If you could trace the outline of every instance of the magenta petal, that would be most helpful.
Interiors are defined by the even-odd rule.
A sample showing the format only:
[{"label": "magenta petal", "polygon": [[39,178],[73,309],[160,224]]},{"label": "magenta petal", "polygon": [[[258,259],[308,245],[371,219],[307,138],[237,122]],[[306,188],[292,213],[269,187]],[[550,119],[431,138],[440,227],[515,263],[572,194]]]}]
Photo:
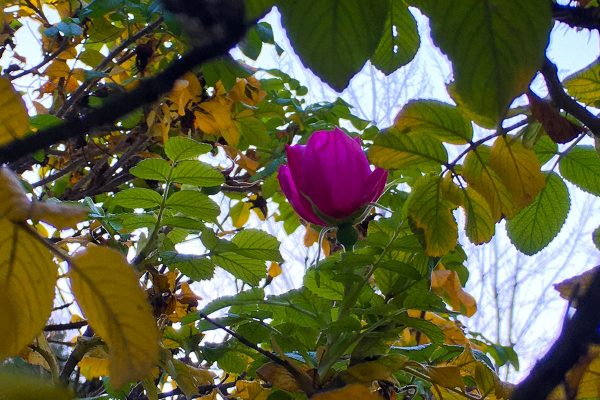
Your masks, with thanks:
[{"label": "magenta petal", "polygon": [[294,209],[302,218],[311,223],[319,225],[328,225],[322,221],[313,213],[311,208],[307,201],[301,198],[293,179],[290,170],[287,165],[281,165],[278,171],[278,178],[282,191]]},{"label": "magenta petal", "polygon": [[302,178],[303,168],[303,157],[306,149],[306,145],[297,145],[291,146],[287,145],[286,150],[288,165],[292,175],[294,182],[300,182]]},{"label": "magenta petal", "polygon": [[380,168],[376,168],[371,174],[368,179],[365,183],[364,189],[363,205],[367,203],[373,202],[377,201],[382,194],[384,190],[388,175],[388,171],[384,169]]}]

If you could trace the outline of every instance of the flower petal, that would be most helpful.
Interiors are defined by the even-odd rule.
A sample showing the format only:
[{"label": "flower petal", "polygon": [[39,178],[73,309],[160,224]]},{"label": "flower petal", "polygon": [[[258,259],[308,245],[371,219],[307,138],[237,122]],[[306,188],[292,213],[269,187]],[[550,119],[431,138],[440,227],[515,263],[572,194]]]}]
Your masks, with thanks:
[{"label": "flower petal", "polygon": [[301,180],[303,169],[303,157],[306,149],[306,145],[297,145],[291,146],[287,145],[286,148],[287,159],[288,165],[292,175],[294,182],[300,182]]},{"label": "flower petal", "polygon": [[278,174],[278,178],[282,191],[294,209],[302,218],[311,223],[324,226],[328,224],[324,222],[313,213],[310,205],[306,200],[302,198],[298,191],[292,176],[290,169],[286,164],[279,167]]},{"label": "flower petal", "polygon": [[364,190],[363,205],[369,203],[377,201],[379,197],[380,197],[384,190],[388,175],[388,171],[384,169],[380,168],[375,168],[365,183],[363,190]]},{"label": "flower petal", "polygon": [[298,189],[312,200],[321,212],[334,218],[344,219],[358,210],[361,206],[360,202],[364,195],[363,188],[371,172],[368,161],[358,141],[349,137],[346,133],[337,128],[332,131],[317,131],[309,139],[303,157],[303,170]]}]

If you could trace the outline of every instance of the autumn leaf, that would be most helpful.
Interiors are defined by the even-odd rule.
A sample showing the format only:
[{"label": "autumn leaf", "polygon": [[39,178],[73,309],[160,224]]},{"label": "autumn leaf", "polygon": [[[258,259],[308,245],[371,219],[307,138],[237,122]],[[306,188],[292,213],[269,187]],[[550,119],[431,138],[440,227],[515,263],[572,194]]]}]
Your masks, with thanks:
[{"label": "autumn leaf", "polygon": [[141,379],[149,375],[153,367],[158,364],[159,344],[158,330],[144,292],[139,285],[137,276],[122,255],[114,250],[102,247],[89,247],[75,254],[72,258],[70,276],[72,289],[77,301],[91,326],[108,345],[109,355],[109,373],[113,387],[119,388],[129,382]]},{"label": "autumn leaf", "polygon": [[197,394],[199,386],[214,383],[214,374],[207,369],[199,368],[189,365],[177,359],[173,358],[172,361],[174,368],[173,378],[177,384],[188,398],[191,398],[193,394]]},{"label": "autumn leaf", "polygon": [[452,271],[444,269],[438,269],[433,271],[431,277],[431,289],[437,294],[443,297],[447,300],[454,310],[460,312],[470,318],[477,310],[476,300],[462,288],[459,277],[456,271]]},{"label": "autumn leaf", "polygon": [[85,354],[85,355],[78,364],[81,374],[89,380],[99,377],[106,376],[109,374],[109,357],[106,349],[101,346],[97,346]]},{"label": "autumn leaf", "polygon": [[1,96],[0,107],[0,145],[4,145],[16,139],[22,138],[29,129],[29,123],[27,111],[24,103],[20,95],[18,95],[9,80],[0,76],[0,92]]},{"label": "autumn leaf", "polygon": [[590,285],[594,276],[600,271],[600,266],[596,266],[581,274],[564,280],[558,283],[554,284],[554,289],[557,290],[562,298],[570,301],[584,294]]},{"label": "autumn leaf", "polygon": [[42,399],[61,400],[68,400],[75,399],[74,395],[70,390],[65,387],[60,386],[55,386],[51,381],[29,374],[18,373],[9,369],[5,369],[0,372],[0,399],[21,400],[38,400]]},{"label": "autumn leaf", "polygon": [[276,388],[290,392],[296,392],[300,391],[300,386],[289,370],[279,365],[272,362],[264,364],[256,370],[256,374],[265,381],[270,383]]},{"label": "autumn leaf", "polygon": [[359,384],[350,384],[341,388],[316,394],[309,399],[314,400],[380,400],[383,398],[373,392],[366,386]]},{"label": "autumn leaf", "polygon": [[0,316],[0,359],[15,355],[31,342],[37,334],[41,332],[50,314],[54,297],[54,288],[57,277],[57,267],[53,260],[53,256],[41,242],[34,238],[35,233],[28,232],[26,227],[12,223],[7,217],[0,217],[0,302],[2,309]]}]

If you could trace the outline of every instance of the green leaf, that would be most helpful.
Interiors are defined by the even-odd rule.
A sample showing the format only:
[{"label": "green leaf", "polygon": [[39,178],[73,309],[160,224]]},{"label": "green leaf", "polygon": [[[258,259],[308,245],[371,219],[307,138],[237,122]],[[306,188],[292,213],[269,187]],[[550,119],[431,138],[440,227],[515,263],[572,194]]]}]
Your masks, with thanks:
[{"label": "green leaf", "polygon": [[171,160],[175,162],[195,159],[200,155],[208,152],[213,148],[210,144],[198,142],[192,139],[184,137],[171,137],[166,143],[164,148],[167,156]]},{"label": "green leaf", "polygon": [[189,216],[201,219],[205,221],[215,221],[220,213],[220,209],[218,205],[207,196],[199,192],[190,190],[181,190],[183,191],[176,192],[169,196],[166,202],[166,207],[182,213]]},{"label": "green leaf", "polygon": [[464,0],[457,2],[442,0],[412,0],[430,18],[431,34],[435,42],[452,62],[455,82],[452,89],[456,102],[470,112],[470,116],[481,126],[493,128],[504,115],[513,99],[525,91],[534,75],[542,63],[552,24],[550,3],[546,0],[511,1],[501,0]]},{"label": "green leaf", "polygon": [[540,162],[540,165],[543,165],[554,157],[558,152],[558,146],[548,135],[542,135],[537,141],[533,149]]},{"label": "green leaf", "polygon": [[218,58],[206,63],[201,67],[206,81],[209,86],[214,86],[216,82],[221,81],[225,89],[228,91],[234,86],[238,77],[243,78],[250,75],[250,71],[249,71],[243,67],[230,56],[230,55]]},{"label": "green leaf", "polygon": [[455,206],[449,201],[444,198],[441,187],[442,179],[438,176],[426,176],[418,180],[407,201],[408,216],[411,223],[416,231],[422,231],[425,239],[425,251],[428,256],[442,256],[452,250],[457,245],[458,233],[457,225],[452,213],[452,210]]},{"label": "green leaf", "polygon": [[197,161],[182,161],[174,167],[172,175],[172,182],[208,187],[220,185],[224,182],[224,177],[218,170],[207,164]]},{"label": "green leaf", "polygon": [[255,27],[247,31],[247,33],[243,40],[238,44],[239,49],[241,50],[244,55],[253,60],[257,60],[261,52],[263,43],[257,31]]},{"label": "green leaf", "polygon": [[481,244],[489,242],[494,235],[495,227],[495,220],[489,205],[485,198],[473,188],[468,187],[464,192],[464,207],[466,218],[465,228],[466,234],[470,241],[475,244]]},{"label": "green leaf", "polygon": [[208,315],[223,308],[238,305],[255,305],[264,301],[265,294],[263,288],[254,288],[238,293],[232,296],[223,296],[216,299],[207,304],[202,310],[203,313]]},{"label": "green leaf", "polygon": [[593,242],[595,246],[599,251],[600,249],[600,225],[599,227],[595,229],[592,235]]},{"label": "green leaf", "polygon": [[235,253],[251,258],[266,261],[272,261],[283,262],[284,260],[279,252],[280,243],[275,237],[261,230],[255,229],[244,229],[235,235],[232,241],[238,248]]},{"label": "green leaf", "polygon": [[567,217],[570,207],[570,200],[567,186],[557,173],[551,172],[546,175],[546,185],[531,204],[522,210],[506,224],[508,236],[515,247],[525,254],[532,255],[545,248],[560,231]]},{"label": "green leaf", "polygon": [[59,125],[64,122],[63,120],[53,115],[49,114],[39,114],[29,118],[30,127],[35,128],[40,130],[45,129]]},{"label": "green leaf", "polygon": [[371,58],[371,63],[386,75],[388,75],[410,62],[416,54],[420,44],[420,38],[415,18],[404,4],[398,1],[391,1],[390,8],[387,17],[383,34],[373,56]]},{"label": "green leaf", "polygon": [[121,214],[114,217],[120,227],[119,231],[123,233],[127,232],[131,232],[137,229],[148,227],[153,227],[156,223],[156,216],[151,213],[149,214]]},{"label": "green leaf", "polygon": [[441,344],[444,340],[444,335],[442,331],[439,327],[435,325],[431,322],[423,319],[414,318],[406,316],[402,316],[397,319],[398,323],[400,323],[404,325],[415,329],[421,332],[427,336],[433,343],[437,343]]},{"label": "green leaf", "polygon": [[169,251],[160,253],[164,263],[171,267],[175,267],[176,268],[185,275],[195,281],[199,281],[211,279],[213,277],[215,266],[212,261],[205,256],[189,254],[181,254],[174,251]]},{"label": "green leaf", "polygon": [[394,123],[394,127],[403,134],[409,132],[420,135],[430,135],[445,142],[455,144],[465,144],[472,139],[473,133],[473,129],[471,124],[458,110],[455,106],[435,100],[418,100],[411,101],[405,105],[396,117]]},{"label": "green leaf", "polygon": [[171,170],[171,167],[168,162],[162,159],[144,159],[135,166],[130,169],[130,173],[135,176],[142,179],[154,180],[161,181],[167,181]]},{"label": "green leaf", "polygon": [[370,161],[375,165],[387,169],[402,169],[425,164],[437,166],[447,163],[448,158],[446,150],[440,141],[421,134],[412,132],[404,133],[394,128],[390,128],[375,137],[374,143],[370,148],[368,153]]},{"label": "green leaf", "polygon": [[569,76],[563,81],[563,85],[570,95],[576,98],[577,100],[589,105],[596,107],[600,106],[600,61],[596,60],[583,69]]},{"label": "green leaf", "polygon": [[[328,273],[319,271],[318,273],[313,267],[307,271],[304,277],[304,286],[315,295],[330,300],[343,300],[344,294],[344,287],[342,283],[332,279]],[[318,281],[317,280],[317,274],[319,274]]]},{"label": "green leaf", "polygon": [[15,369],[4,367],[0,372],[0,399],[25,400],[52,399],[53,400],[68,400],[75,399],[74,393],[67,388],[60,385],[53,384],[51,380],[42,379],[39,375],[20,373]]},{"label": "green leaf", "polygon": [[370,56],[374,53],[382,34],[389,8],[389,2],[385,0],[372,0],[368,1],[358,0],[281,0],[278,5],[287,35],[295,50],[305,65],[337,91],[343,90],[348,84],[353,75],[359,71]]},{"label": "green leaf", "polygon": [[247,21],[253,21],[260,18],[270,11],[270,10],[275,4],[277,0],[246,0],[244,1],[246,16]]},{"label": "green leaf", "polygon": [[138,208],[151,208],[160,206],[162,200],[162,196],[154,190],[143,188],[130,188],[117,193],[113,198],[112,203],[131,209]]},{"label": "green leaf", "polygon": [[563,177],[583,190],[600,197],[600,159],[595,149],[591,146],[577,146],[572,149],[565,155],[561,159],[559,165],[560,172]]},{"label": "green leaf", "polygon": [[231,252],[220,253],[220,254],[211,256],[214,263],[233,275],[235,277],[252,286],[257,286],[266,275],[266,267],[264,261],[253,259]]}]

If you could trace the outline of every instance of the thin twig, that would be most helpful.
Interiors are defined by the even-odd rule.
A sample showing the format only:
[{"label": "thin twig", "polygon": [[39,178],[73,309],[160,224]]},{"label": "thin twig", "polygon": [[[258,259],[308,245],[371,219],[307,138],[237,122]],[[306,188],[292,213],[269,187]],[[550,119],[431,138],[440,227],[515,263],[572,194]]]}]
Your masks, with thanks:
[{"label": "thin twig", "polygon": [[78,321],[74,322],[61,324],[53,324],[47,325],[44,329],[44,331],[48,332],[53,331],[59,331],[72,330],[79,329],[83,327],[88,325],[88,321]]}]

